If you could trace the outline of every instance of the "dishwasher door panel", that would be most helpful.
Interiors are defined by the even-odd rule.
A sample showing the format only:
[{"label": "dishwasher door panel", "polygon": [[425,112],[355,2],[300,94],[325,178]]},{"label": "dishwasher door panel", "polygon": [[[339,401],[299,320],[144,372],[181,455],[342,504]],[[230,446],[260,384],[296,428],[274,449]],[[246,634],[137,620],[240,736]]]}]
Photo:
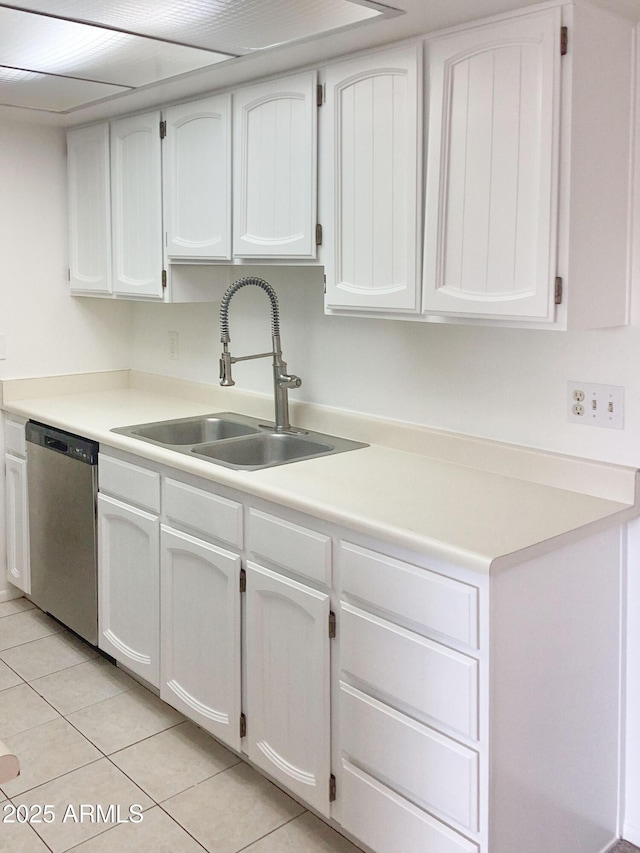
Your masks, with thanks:
[{"label": "dishwasher door panel", "polygon": [[95,506],[97,486],[97,466],[80,461],[35,444],[28,443],[28,485],[31,567],[31,597],[35,604],[66,625],[93,645],[97,645],[97,575]]}]

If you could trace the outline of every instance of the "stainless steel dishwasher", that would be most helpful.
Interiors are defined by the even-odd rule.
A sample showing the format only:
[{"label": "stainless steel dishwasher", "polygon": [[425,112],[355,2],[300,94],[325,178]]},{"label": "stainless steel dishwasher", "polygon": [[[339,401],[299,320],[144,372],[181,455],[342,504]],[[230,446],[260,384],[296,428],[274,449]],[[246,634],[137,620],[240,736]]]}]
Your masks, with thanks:
[{"label": "stainless steel dishwasher", "polygon": [[97,553],[96,508],[98,447],[96,442],[29,420],[26,425],[31,583],[30,596],[34,603],[93,645],[97,645]]}]

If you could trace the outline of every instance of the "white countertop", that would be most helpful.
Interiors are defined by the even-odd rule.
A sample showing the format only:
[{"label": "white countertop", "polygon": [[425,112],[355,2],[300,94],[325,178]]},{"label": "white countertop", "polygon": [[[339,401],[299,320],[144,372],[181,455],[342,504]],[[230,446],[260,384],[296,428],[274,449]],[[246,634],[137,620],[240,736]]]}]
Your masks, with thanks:
[{"label": "white countertop", "polygon": [[[238,471],[109,431],[115,427],[220,411],[242,411],[225,396],[212,402],[175,396],[175,381],[166,383],[172,394],[158,393],[158,382],[145,387],[110,387],[107,381],[103,390],[74,392],[73,382],[62,394],[59,383],[37,380],[37,396],[26,398],[24,384],[14,396],[10,383],[5,380],[3,410],[97,440],[104,447],[108,446],[169,466],[392,543],[483,573],[518,563],[603,528],[624,523],[639,514],[638,502],[616,500],[539,482],[504,472],[509,462],[503,462],[501,474],[431,455],[374,444],[362,449],[256,471]],[[626,481],[624,493],[635,492],[636,470],[585,462],[600,471]],[[580,461],[561,456],[557,462],[561,468],[564,460],[578,467]],[[549,455],[540,453],[541,467],[550,466]],[[326,422],[312,428],[331,433]],[[490,443],[492,454],[501,450],[497,443]],[[261,412],[247,411],[243,413],[264,416]],[[220,391],[209,389],[214,398]],[[505,445],[506,460],[511,446]]]}]

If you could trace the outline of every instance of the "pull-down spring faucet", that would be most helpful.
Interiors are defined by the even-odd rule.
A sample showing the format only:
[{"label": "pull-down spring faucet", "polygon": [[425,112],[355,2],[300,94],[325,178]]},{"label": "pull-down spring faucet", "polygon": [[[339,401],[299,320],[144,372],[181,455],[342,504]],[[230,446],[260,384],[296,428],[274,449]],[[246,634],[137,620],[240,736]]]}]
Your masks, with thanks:
[{"label": "pull-down spring faucet", "polygon": [[[282,357],[279,324],[279,308],[276,294],[272,287],[264,280],[256,277],[245,277],[230,285],[223,296],[220,311],[220,327],[223,350],[220,360],[220,385],[231,386],[235,384],[232,377],[232,364],[240,361],[273,356],[275,423],[274,429],[278,432],[286,432],[292,429],[289,421],[288,400],[288,389],[301,387],[302,381],[298,376],[287,374],[287,366]],[[228,346],[230,342],[228,314],[231,299],[238,290],[249,285],[257,286],[265,291],[271,303],[272,323],[272,351],[258,354],[239,357],[231,356]]]}]

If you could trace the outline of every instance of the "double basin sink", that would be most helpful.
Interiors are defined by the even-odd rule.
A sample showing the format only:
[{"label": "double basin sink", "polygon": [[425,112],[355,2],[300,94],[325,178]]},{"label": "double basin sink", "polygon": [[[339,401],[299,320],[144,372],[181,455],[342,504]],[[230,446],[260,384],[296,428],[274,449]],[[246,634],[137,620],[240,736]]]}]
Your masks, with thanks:
[{"label": "double basin sink", "polygon": [[234,413],[223,412],[193,417],[134,425],[113,429],[114,432],[181,452],[237,470],[255,470],[366,447],[366,444],[316,432],[275,432],[273,428],[257,419]]}]

